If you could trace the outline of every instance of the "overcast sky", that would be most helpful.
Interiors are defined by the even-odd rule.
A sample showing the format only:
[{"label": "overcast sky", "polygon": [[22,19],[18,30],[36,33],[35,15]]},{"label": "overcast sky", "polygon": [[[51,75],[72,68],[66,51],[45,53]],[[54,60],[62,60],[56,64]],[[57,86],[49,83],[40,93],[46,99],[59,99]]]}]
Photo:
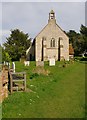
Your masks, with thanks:
[{"label": "overcast sky", "polygon": [[[81,24],[85,25],[85,2],[4,2],[7,0],[4,0],[2,3],[2,28],[0,28],[0,33],[1,33],[1,29],[2,30],[2,34],[0,34],[0,35],[1,38],[2,36],[2,43],[6,41],[6,37],[8,37],[10,33],[10,30],[13,29],[13,30],[17,28],[24,32],[29,34],[31,38],[34,38],[48,22],[49,13],[52,8],[55,11],[57,24],[65,31],[74,30],[78,32],[80,32],[79,31]],[[0,26],[1,24],[1,19],[0,21]],[[1,3],[0,6],[1,8]],[[1,15],[1,10],[0,13]],[[0,42],[1,44],[1,40]]]}]

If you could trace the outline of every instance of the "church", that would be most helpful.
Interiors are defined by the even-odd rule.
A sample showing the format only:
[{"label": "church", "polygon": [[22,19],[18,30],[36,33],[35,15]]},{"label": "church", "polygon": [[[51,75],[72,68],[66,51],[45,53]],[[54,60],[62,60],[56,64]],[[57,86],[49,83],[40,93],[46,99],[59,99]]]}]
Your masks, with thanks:
[{"label": "church", "polygon": [[55,59],[55,61],[59,61],[64,60],[68,61],[69,59],[69,38],[66,34],[59,26],[56,22],[55,13],[52,9],[49,14],[48,24],[44,27],[34,39],[31,46],[29,48],[26,52],[27,60],[32,61],[30,60],[41,61],[48,61],[50,59]]}]

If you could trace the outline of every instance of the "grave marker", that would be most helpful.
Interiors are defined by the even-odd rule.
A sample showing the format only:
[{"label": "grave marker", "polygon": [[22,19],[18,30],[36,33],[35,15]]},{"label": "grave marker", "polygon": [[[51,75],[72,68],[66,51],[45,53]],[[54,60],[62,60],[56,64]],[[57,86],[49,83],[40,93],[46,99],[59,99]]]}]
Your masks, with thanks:
[{"label": "grave marker", "polygon": [[30,61],[24,61],[24,65],[27,66],[31,65],[30,64]]},{"label": "grave marker", "polygon": [[4,60],[4,65],[6,65],[6,62]]},{"label": "grave marker", "polygon": [[7,67],[8,66],[8,62],[6,62]]},{"label": "grave marker", "polygon": [[36,66],[44,66],[44,61],[36,61]]},{"label": "grave marker", "polygon": [[49,59],[49,66],[55,66],[55,59]]},{"label": "grave marker", "polygon": [[12,67],[14,73],[15,71],[15,64],[16,63],[12,62]]}]

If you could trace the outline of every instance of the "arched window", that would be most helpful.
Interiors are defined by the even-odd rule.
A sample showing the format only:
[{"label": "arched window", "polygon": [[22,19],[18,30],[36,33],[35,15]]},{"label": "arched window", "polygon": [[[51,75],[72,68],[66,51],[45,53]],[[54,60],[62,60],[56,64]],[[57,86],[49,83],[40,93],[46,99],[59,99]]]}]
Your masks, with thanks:
[{"label": "arched window", "polygon": [[50,44],[51,47],[55,47],[55,40],[56,39],[52,38]]},{"label": "arched window", "polygon": [[50,45],[52,48],[52,39]]},{"label": "arched window", "polygon": [[55,47],[55,39],[53,39],[53,47]]}]

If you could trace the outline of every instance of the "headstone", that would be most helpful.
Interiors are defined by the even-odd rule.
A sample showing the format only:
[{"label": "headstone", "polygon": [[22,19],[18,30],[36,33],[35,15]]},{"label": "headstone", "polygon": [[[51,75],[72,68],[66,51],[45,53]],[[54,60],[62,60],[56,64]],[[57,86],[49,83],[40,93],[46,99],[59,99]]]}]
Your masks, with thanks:
[{"label": "headstone", "polygon": [[83,52],[82,56],[84,59],[85,56]]},{"label": "headstone", "polygon": [[29,66],[30,62],[31,61],[24,61],[24,64],[25,66]]},{"label": "headstone", "polygon": [[6,62],[7,67],[8,66],[8,62]]},{"label": "headstone", "polygon": [[14,73],[15,71],[15,64],[16,63],[12,62],[12,67]]},{"label": "headstone", "polygon": [[36,61],[36,66],[44,66],[44,61]]},{"label": "headstone", "polygon": [[55,59],[49,59],[49,66],[55,66]]},{"label": "headstone", "polygon": [[4,66],[6,64],[5,60],[4,62]]}]

